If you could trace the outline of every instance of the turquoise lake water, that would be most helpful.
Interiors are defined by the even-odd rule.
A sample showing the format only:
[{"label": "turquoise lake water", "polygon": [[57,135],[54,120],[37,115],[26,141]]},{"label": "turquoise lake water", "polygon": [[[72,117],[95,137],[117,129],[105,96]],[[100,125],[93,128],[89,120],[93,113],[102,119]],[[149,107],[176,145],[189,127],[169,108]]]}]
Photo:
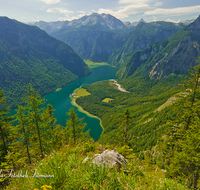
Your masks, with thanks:
[{"label": "turquoise lake water", "polygon": [[[87,129],[90,129],[90,136],[97,140],[99,139],[102,132],[102,128],[100,125],[100,120],[96,118],[90,116],[85,113],[79,111],[76,107],[72,105],[72,101],[70,97],[70,94],[72,94],[74,90],[82,86],[91,84],[95,82],[105,80],[112,79],[116,79],[116,73],[118,69],[108,66],[101,66],[92,69],[92,73],[86,77],[80,78],[77,80],[69,84],[63,88],[59,91],[48,94],[42,97],[46,99],[46,104],[50,103],[53,107],[55,110],[54,114],[57,119],[57,123],[62,125],[65,126],[66,124],[66,119],[68,119],[68,117],[65,112],[69,112],[70,107],[74,107],[79,118],[84,118],[83,122],[87,123]],[[13,109],[10,114],[14,114]]]}]

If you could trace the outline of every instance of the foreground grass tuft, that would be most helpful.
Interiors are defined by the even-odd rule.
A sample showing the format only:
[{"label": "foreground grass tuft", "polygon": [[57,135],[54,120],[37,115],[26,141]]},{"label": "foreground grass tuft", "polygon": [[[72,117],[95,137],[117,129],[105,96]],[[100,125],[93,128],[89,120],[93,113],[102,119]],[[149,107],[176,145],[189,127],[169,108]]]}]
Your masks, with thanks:
[{"label": "foreground grass tuft", "polygon": [[[26,178],[10,178],[10,185],[5,189],[28,190],[26,189],[39,190],[52,190],[75,189],[94,189],[98,190],[103,189],[123,189],[121,190],[130,189],[153,189],[151,190],[160,189],[172,189],[176,190],[176,185],[178,190],[188,189],[180,184],[175,182],[171,179],[165,178],[165,172],[157,167],[141,160],[134,155],[129,155],[128,164],[121,167],[110,168],[106,166],[102,166],[92,165],[88,163],[83,164],[82,162],[86,156],[92,156],[96,153],[100,153],[97,148],[101,145],[96,144],[84,143],[86,144],[81,144],[74,147],[68,145],[62,148],[61,150],[53,152],[40,162],[32,166],[32,167],[28,173],[30,176]],[[35,177],[34,175],[32,170],[36,171]],[[51,176],[49,177],[43,177],[45,176]]]}]

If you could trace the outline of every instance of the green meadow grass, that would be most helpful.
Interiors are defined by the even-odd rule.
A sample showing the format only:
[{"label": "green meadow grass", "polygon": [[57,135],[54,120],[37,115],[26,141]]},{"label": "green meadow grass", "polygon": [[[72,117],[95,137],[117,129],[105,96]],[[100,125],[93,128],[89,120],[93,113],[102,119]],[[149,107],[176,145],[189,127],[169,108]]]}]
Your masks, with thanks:
[{"label": "green meadow grass", "polygon": [[90,60],[84,60],[85,63],[91,68],[92,68],[105,65],[110,65],[106,62],[94,62]]},{"label": "green meadow grass", "polygon": [[[100,190],[112,190],[141,189],[139,190],[147,189],[154,190],[158,189],[167,190],[165,189],[176,190],[176,189],[183,190],[187,188],[173,180],[165,177],[165,171],[162,170],[155,165],[151,164],[148,160],[141,160],[133,154],[130,153],[127,157],[128,163],[122,167],[118,167],[110,168],[106,166],[99,166],[90,164],[90,162],[86,163],[82,163],[82,162],[86,156],[91,156],[97,153],[100,153],[97,148],[102,145],[90,143],[86,143],[84,144],[80,144],[75,147],[69,145],[63,146],[63,148],[58,151],[55,151],[48,155],[45,156],[47,157],[39,162],[39,163],[32,165],[28,172],[30,176],[27,178],[10,178],[10,185],[4,189],[15,190],[13,189],[20,190],[63,190],[67,189]],[[37,170],[37,175],[50,176],[55,176],[53,177],[33,177],[33,173],[32,169]],[[124,148],[118,148],[117,151],[123,154],[120,150]]]},{"label": "green meadow grass", "polygon": [[75,90],[75,94],[79,97],[86,96],[90,95],[92,93],[87,92],[87,90],[83,88],[79,88]]},{"label": "green meadow grass", "polygon": [[108,103],[110,101],[115,100],[111,98],[106,98],[103,100],[101,101],[104,102]]}]

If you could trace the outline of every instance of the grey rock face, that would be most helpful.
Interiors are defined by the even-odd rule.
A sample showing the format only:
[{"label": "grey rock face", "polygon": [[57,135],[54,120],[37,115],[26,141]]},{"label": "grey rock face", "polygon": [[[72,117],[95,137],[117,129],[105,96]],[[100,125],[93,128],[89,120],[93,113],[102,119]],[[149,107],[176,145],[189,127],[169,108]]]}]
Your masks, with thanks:
[{"label": "grey rock face", "polygon": [[200,15],[195,21],[178,32],[170,38],[157,42],[153,44],[149,44],[147,48],[143,50],[135,52],[129,59],[126,63],[118,72],[118,77],[124,78],[133,75],[139,67],[138,73],[135,75],[141,74],[148,73],[150,78],[160,79],[165,77],[172,73],[179,75],[180,74],[188,74],[188,70],[195,66],[199,64],[196,60],[200,57]]},{"label": "grey rock face", "polygon": [[198,42],[196,45],[193,40],[192,42],[191,36],[186,36],[184,39],[163,58],[157,62],[150,72],[150,77],[153,77],[159,79],[170,74],[170,73],[181,74],[187,73],[187,70],[196,65],[197,65],[197,62],[196,61],[200,55],[199,47]]}]

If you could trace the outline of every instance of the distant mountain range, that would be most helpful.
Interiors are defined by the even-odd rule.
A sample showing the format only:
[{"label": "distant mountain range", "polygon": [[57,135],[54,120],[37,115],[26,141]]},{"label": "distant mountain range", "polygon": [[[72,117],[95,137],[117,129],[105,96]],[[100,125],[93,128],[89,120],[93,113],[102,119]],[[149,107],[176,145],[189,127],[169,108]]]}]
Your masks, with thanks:
[{"label": "distant mountain range", "polygon": [[149,76],[159,79],[165,77],[171,73],[180,74],[187,74],[189,69],[193,66],[197,65],[196,61],[200,55],[200,15],[194,22],[183,28],[175,34],[169,38],[152,44],[146,48],[140,51],[136,51],[127,61],[118,73],[119,77],[125,78],[132,75],[138,75],[144,73],[149,73]]},{"label": "distant mountain range", "polygon": [[52,37],[42,30],[35,26],[30,26],[14,20],[12,20],[6,17],[0,17],[0,85],[0,89],[3,89],[8,100],[8,105],[14,107],[20,103],[21,103],[21,97],[31,83],[35,89],[42,95],[56,90],[56,89],[64,86],[80,77],[83,77],[91,72],[82,59],[75,53],[73,49],[66,44]]},{"label": "distant mountain range", "polygon": [[143,73],[148,73],[150,77],[161,78],[171,73],[181,74],[186,73],[190,66],[195,66],[199,53],[200,35],[199,28],[199,18],[192,22],[192,20],[176,23],[160,21],[147,23],[143,19],[135,23],[123,22],[109,14],[100,14],[95,13],[72,21],[61,21],[48,23],[43,21],[32,23],[33,27],[5,17],[0,17],[0,88],[4,90],[5,94],[8,98],[8,105],[15,106],[21,102],[21,96],[31,83],[41,95],[51,92],[58,88],[62,87],[78,78],[86,75],[91,72],[82,59],[89,59],[96,62],[107,62],[112,65],[120,68],[118,75],[121,78],[126,78],[132,75],[139,75]]},{"label": "distant mountain range", "polygon": [[66,21],[60,22],[53,22],[47,23],[41,22],[35,22],[34,24],[47,32],[54,37],[68,44],[84,59],[88,59],[99,62],[108,61],[109,56],[112,52],[112,50],[117,48],[122,45],[123,37],[118,32],[126,32],[135,26],[126,26],[123,22],[116,18],[108,14],[100,14],[94,13],[91,15],[82,17],[82,18],[70,21]]},{"label": "distant mountain range", "polygon": [[147,45],[163,39],[168,38],[174,34],[183,27],[186,25],[183,23],[179,23],[165,22],[163,21],[147,23],[142,19],[138,22],[131,23],[129,22],[123,22],[111,15],[107,14],[101,14],[93,13],[93,14],[77,19],[70,21],[64,21],[52,22],[48,23],[43,21],[31,23],[37,26],[44,30],[54,37],[68,44],[84,59],[89,59],[93,61],[100,62],[107,62],[115,66],[120,67],[132,53],[137,50],[141,50],[147,47]]},{"label": "distant mountain range", "polygon": [[[71,21],[63,21],[47,22],[41,21],[28,23],[31,25],[35,25],[49,33],[51,33],[60,30],[70,30],[75,29],[83,25],[91,26],[93,25],[97,28],[101,30],[112,29],[110,30],[127,29],[133,27],[140,22],[134,23],[126,22],[124,23],[118,19],[113,16],[109,14],[104,14],[92,13],[94,14],[84,16],[79,19],[75,19]],[[143,22],[143,19],[140,21]]]}]

